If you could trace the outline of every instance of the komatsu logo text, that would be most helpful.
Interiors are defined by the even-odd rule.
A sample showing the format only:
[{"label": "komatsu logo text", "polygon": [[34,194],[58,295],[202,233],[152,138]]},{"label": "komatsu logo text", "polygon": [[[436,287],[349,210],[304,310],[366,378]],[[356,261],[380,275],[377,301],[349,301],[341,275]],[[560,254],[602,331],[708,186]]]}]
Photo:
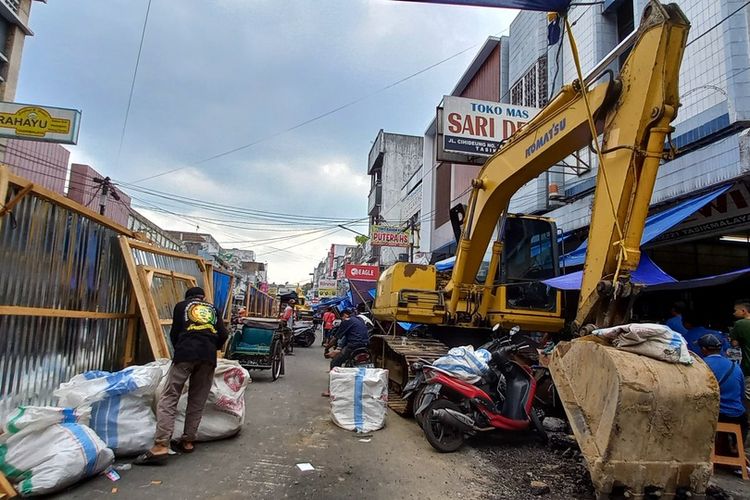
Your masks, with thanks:
[{"label": "komatsu logo text", "polygon": [[559,122],[554,124],[540,137],[535,140],[526,150],[526,156],[527,158],[537,152],[556,136],[566,128],[566,119],[563,119]]}]

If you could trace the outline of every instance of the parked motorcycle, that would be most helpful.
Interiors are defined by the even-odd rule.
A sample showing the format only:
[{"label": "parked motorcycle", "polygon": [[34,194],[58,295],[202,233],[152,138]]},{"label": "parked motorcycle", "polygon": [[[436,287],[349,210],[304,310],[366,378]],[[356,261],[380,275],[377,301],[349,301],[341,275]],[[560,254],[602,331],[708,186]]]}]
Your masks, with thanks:
[{"label": "parked motorcycle", "polygon": [[358,368],[374,368],[374,364],[368,347],[363,347],[361,348],[355,349],[351,357],[344,365],[345,367]]},{"label": "parked motorcycle", "polygon": [[480,433],[498,430],[513,431],[536,430],[542,440],[546,440],[546,434],[534,405],[536,389],[536,380],[530,368],[522,365],[511,359],[514,353],[528,346],[514,345],[507,339],[492,341],[487,347],[491,354],[489,373],[474,385],[456,378],[453,374],[430,365],[417,365],[413,368],[422,372],[405,387],[406,396],[418,391],[415,401],[415,415],[421,426],[429,443],[439,452],[454,452],[462,446],[466,437]]},{"label": "parked motorcycle", "polygon": [[293,326],[293,337],[292,342],[296,345],[304,347],[310,347],[315,342],[317,326],[314,323],[308,322]]}]

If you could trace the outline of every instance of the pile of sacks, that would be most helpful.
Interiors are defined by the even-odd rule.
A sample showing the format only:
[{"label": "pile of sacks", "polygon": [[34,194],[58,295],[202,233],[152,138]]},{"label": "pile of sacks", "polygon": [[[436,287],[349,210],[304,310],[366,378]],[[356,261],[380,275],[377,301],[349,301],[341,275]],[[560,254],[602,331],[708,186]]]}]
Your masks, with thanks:
[{"label": "pile of sacks", "polygon": [[[0,469],[24,496],[50,493],[66,487],[82,479],[99,473],[112,464],[115,456],[132,456],[146,451],[152,446],[156,427],[155,406],[166,384],[166,375],[171,364],[170,360],[159,360],[147,365],[130,367],[118,372],[89,371],[74,377],[55,391],[59,407],[20,407],[5,420],[0,437]],[[245,411],[244,392],[251,380],[248,372],[235,361],[220,359],[198,432],[197,440],[204,441],[226,438],[238,434],[244,423]],[[179,403],[174,438],[182,435],[187,399],[187,385]]]}]

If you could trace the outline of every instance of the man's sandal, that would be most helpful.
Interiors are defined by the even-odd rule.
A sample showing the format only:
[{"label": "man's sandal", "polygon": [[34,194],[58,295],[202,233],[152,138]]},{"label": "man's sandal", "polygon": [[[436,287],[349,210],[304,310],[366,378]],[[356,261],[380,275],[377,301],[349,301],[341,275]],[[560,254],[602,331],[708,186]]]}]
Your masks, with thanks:
[{"label": "man's sandal", "polygon": [[[175,449],[181,453],[185,454],[189,454],[195,451],[194,443],[181,440],[180,441],[176,441],[172,443],[172,448]],[[188,449],[186,446],[188,443],[190,446]]]},{"label": "man's sandal", "polygon": [[150,450],[138,456],[133,462],[133,464],[138,465],[163,465],[167,460],[169,456],[168,453],[160,454],[155,454]]}]

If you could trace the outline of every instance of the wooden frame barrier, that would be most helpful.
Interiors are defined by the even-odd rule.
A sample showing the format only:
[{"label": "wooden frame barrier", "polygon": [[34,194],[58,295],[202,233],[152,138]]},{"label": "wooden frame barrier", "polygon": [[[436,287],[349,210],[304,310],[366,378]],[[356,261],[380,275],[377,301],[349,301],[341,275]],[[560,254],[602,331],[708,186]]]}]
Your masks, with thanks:
[{"label": "wooden frame barrier", "polygon": [[[139,265],[133,256],[133,248],[150,253],[194,261],[203,279],[203,287],[207,297],[213,297],[213,276],[212,265],[208,264],[200,257],[195,255],[177,252],[152,245],[152,244],[121,236],[118,240],[132,286],[138,313],[140,313],[152,353],[155,359],[164,358],[171,358],[171,354],[164,331],[164,327],[172,324],[172,318],[163,318],[159,316],[159,305],[163,306],[167,304],[157,304],[152,288],[153,282],[156,276],[170,279],[172,284],[172,296],[177,301],[182,300],[177,289],[177,282],[181,281],[193,286],[198,285],[195,276],[145,265]],[[176,304],[168,304],[170,309]],[[131,336],[135,338],[135,331]],[[131,358],[134,351],[130,351]]]}]

